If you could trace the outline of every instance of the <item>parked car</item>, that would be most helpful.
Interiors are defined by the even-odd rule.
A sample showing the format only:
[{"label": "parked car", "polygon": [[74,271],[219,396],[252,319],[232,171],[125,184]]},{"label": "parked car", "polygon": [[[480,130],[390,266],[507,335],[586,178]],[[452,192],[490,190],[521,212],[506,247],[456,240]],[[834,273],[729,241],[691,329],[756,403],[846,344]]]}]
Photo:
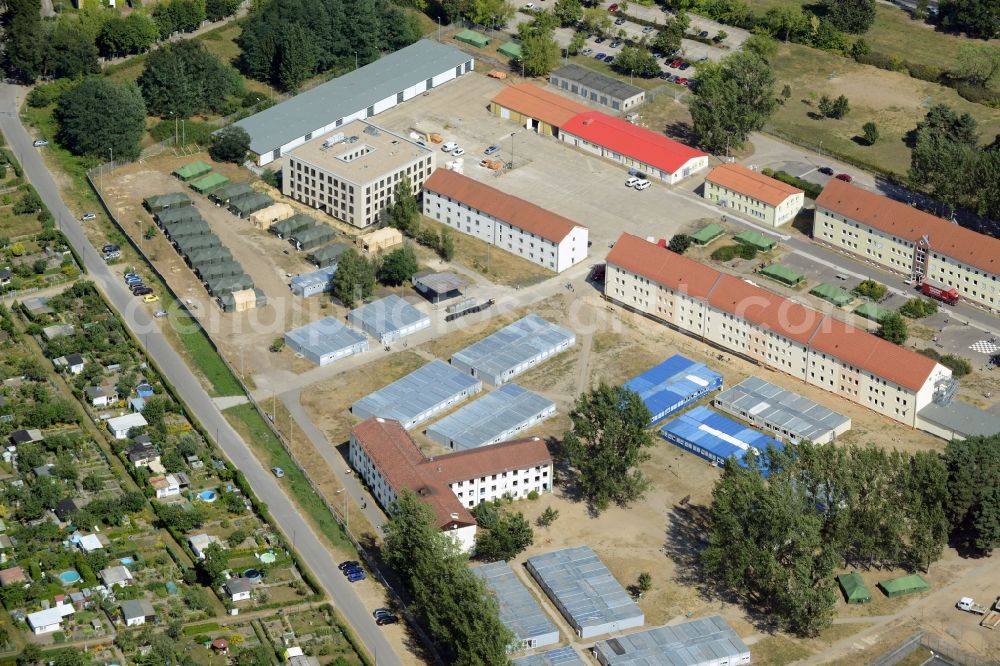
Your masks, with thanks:
[{"label": "parked car", "polygon": [[610,55],[609,55],[604,58],[604,62],[608,64],[612,64],[614,60],[614,56]]},{"label": "parked car", "polygon": [[698,82],[694,79],[687,79],[685,83],[686,87],[693,90],[696,86]]},{"label": "parked car", "polygon": [[614,22],[614,24],[620,26],[625,24],[627,20],[623,17],[618,17]]},{"label": "parked car", "polygon": [[444,152],[449,153],[459,147],[458,142],[450,141],[443,144],[441,150]]},{"label": "parked car", "polygon": [[145,296],[153,293],[153,290],[147,286],[140,286],[133,289],[133,294],[136,296]]},{"label": "parked car", "polygon": [[360,581],[366,579],[365,574],[361,571],[359,571],[350,573],[347,577],[347,580],[352,583]]},{"label": "parked car", "polygon": [[378,617],[386,615],[391,615],[393,614],[391,610],[387,608],[382,607],[377,609],[373,612],[373,617],[377,619]]},{"label": "parked car", "polygon": [[523,9],[529,10],[534,9],[535,5],[534,4],[530,2],[523,5]]},{"label": "parked car", "polygon": [[484,154],[487,155],[492,155],[500,150],[500,146],[496,145],[490,145],[489,147],[485,149]]},{"label": "parked car", "polygon": [[626,186],[629,187],[633,187],[640,179],[634,176],[630,176],[625,182]]},{"label": "parked car", "polygon": [[652,32],[656,29],[652,26],[645,26],[642,30],[642,34],[647,34]]},{"label": "parked car", "polygon": [[338,565],[338,568],[342,571],[347,568],[354,566],[360,566],[360,562],[352,560],[348,560],[343,562]]},{"label": "parked car", "polygon": [[686,62],[682,62],[679,66],[678,68],[682,71],[689,69],[691,67],[690,63]]},{"label": "parked car", "polygon": [[678,68],[684,62],[683,60],[678,58],[673,60],[668,64],[672,68]]},{"label": "parked car", "polygon": [[827,166],[823,166],[818,169],[819,172],[826,175],[830,175],[830,176],[834,175],[834,169],[831,167]]},{"label": "parked car", "polygon": [[102,247],[102,251],[106,253],[115,251],[120,250],[119,246],[115,244],[106,244]]},{"label": "parked car", "polygon": [[596,45],[597,44],[601,44],[605,42],[607,38],[604,36],[598,36],[595,40]]},{"label": "parked car", "polygon": [[148,294],[143,297],[143,302],[148,303],[150,303],[155,302],[159,300],[157,295],[155,294]]},{"label": "parked car", "polygon": [[580,51],[580,54],[585,56],[589,56],[593,53],[593,49],[589,47],[586,47]]},{"label": "parked car", "polygon": [[608,8],[609,13],[614,13],[618,11],[620,6],[616,3],[612,3]]},{"label": "parked car", "polygon": [[386,616],[381,616],[376,619],[376,624],[380,626],[398,623],[398,618],[394,615],[384,615]]},{"label": "parked car", "polygon": [[849,183],[852,183],[853,177],[849,174],[845,173],[841,173],[836,175],[836,179]]},{"label": "parked car", "polygon": [[92,212],[88,212],[83,215],[81,219],[84,221],[91,221],[96,219],[96,214]]},{"label": "parked car", "polygon": [[619,39],[615,39],[610,45],[610,48],[619,48],[623,43],[623,41]]},{"label": "parked car", "polygon": [[709,35],[708,31],[704,31],[699,32],[698,36],[701,38],[707,38]]},{"label": "parked car", "polygon": [[662,72],[659,74],[659,78],[663,80],[669,80],[671,76],[668,72]]},{"label": "parked car", "polygon": [[46,146],[50,143],[46,140],[42,139],[38,139],[33,141],[33,146],[37,147]]},{"label": "parked car", "polygon": [[271,470],[273,474],[276,478],[282,478],[285,474],[284,470],[280,467],[272,467]]},{"label": "parked car", "polygon": [[451,153],[454,156],[461,156],[465,154],[465,152],[463,148],[459,147],[454,149]]},{"label": "parked car", "polygon": [[651,182],[645,179],[640,179],[634,184],[635,189],[641,191],[651,186]]},{"label": "parked car", "polygon": [[607,55],[603,52],[598,52],[594,57],[595,59],[603,61],[606,56]]},{"label": "parked car", "polygon": [[678,77],[675,82],[679,85],[686,86],[687,82],[688,84],[688,79],[684,77]]},{"label": "parked car", "polygon": [[168,314],[166,310],[161,309],[156,312],[154,316],[157,318],[160,318],[168,316]]}]

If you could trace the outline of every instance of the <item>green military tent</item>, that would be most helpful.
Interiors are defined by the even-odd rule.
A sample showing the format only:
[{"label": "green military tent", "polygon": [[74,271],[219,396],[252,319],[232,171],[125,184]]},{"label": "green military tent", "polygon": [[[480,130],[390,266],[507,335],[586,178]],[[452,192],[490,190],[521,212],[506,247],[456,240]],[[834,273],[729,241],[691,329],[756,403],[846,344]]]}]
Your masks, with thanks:
[{"label": "green military tent", "polygon": [[796,285],[804,279],[804,275],[793,270],[788,267],[778,263],[773,263],[762,269],[761,273],[765,276],[783,283],[790,286]]},{"label": "green military tent", "polygon": [[190,206],[192,203],[189,197],[184,193],[177,192],[160,195],[155,195],[144,199],[144,205],[150,212],[155,214],[162,210],[173,207]]},{"label": "green military tent", "polygon": [[302,214],[297,214],[289,218],[280,221],[270,226],[269,231],[282,239],[289,238],[291,235],[304,229],[319,224],[312,217]]},{"label": "green military tent", "polygon": [[220,263],[233,259],[229,249],[223,246],[204,248],[192,251],[186,258],[190,266],[194,267],[216,263]]},{"label": "green military tent", "polygon": [[158,224],[165,226],[175,223],[191,220],[202,219],[199,212],[194,206],[185,206],[181,207],[172,207],[161,210],[155,214],[155,218]]},{"label": "green military tent", "polygon": [[691,236],[693,242],[699,245],[705,245],[709,243],[725,233],[725,228],[720,225],[714,223],[710,223],[700,229]]},{"label": "green military tent", "polygon": [[918,575],[915,574],[878,582],[878,586],[887,597],[895,597],[915,593],[927,591],[929,586],[925,579]]},{"label": "green military tent", "polygon": [[[217,300],[221,308],[226,312],[232,312],[236,310],[236,300],[232,292],[224,292],[218,296]],[[267,305],[267,297],[261,289],[254,288],[255,305],[256,309]]]},{"label": "green military tent", "polygon": [[165,235],[173,242],[177,242],[179,239],[190,236],[198,236],[212,233],[211,230],[204,221],[198,220],[196,221],[190,221],[172,226],[165,231]]},{"label": "green military tent", "polygon": [[210,294],[215,297],[219,297],[224,294],[245,289],[251,289],[255,287],[252,280],[246,273],[236,276],[230,276],[218,278],[206,283],[206,287]]},{"label": "green military tent", "polygon": [[242,266],[237,261],[229,260],[231,261],[212,264],[200,265],[197,270],[198,277],[204,282],[211,282],[217,279],[225,277],[237,276],[244,273]]},{"label": "green military tent", "polygon": [[229,199],[228,209],[239,218],[246,217],[269,206],[274,203],[273,199],[264,193],[252,192]]},{"label": "green military tent", "polygon": [[195,250],[204,248],[217,247],[221,246],[221,241],[212,233],[201,235],[184,237],[177,240],[174,243],[180,253],[186,256]]},{"label": "green military tent", "polygon": [[473,46],[478,48],[482,48],[486,46],[490,43],[490,39],[480,33],[467,29],[457,33],[454,37],[456,40]]},{"label": "green military tent", "polygon": [[180,167],[171,173],[183,181],[187,182],[211,172],[211,166],[202,160],[197,161]]},{"label": "green military tent", "polygon": [[212,192],[209,196],[210,200],[218,204],[227,204],[232,198],[253,192],[254,191],[248,182],[239,182],[237,183],[230,183]]},{"label": "green military tent", "polygon": [[809,293],[832,303],[839,307],[843,306],[851,302],[854,297],[848,292],[834,285],[826,283],[822,283],[811,289]]},{"label": "green military tent", "polygon": [[522,55],[521,45],[515,42],[507,42],[497,49],[499,53],[515,60],[520,59]]},{"label": "green military tent", "polygon": [[882,308],[870,302],[866,302],[855,309],[853,312],[858,315],[869,319],[876,322],[880,322],[882,318],[891,312],[891,310],[884,308]]},{"label": "green military tent", "polygon": [[848,604],[859,604],[871,602],[871,594],[865,584],[861,575],[856,572],[839,575],[836,579]]},{"label": "green military tent", "polygon": [[290,239],[298,251],[311,250],[329,242],[337,236],[336,232],[328,226],[320,224],[312,227],[308,227],[294,233]]},{"label": "green military tent", "polygon": [[734,237],[737,242],[751,246],[761,251],[767,251],[771,249],[777,244],[777,240],[763,234],[753,231],[747,230]]},{"label": "green military tent", "polygon": [[341,254],[351,247],[343,243],[334,243],[312,251],[311,253],[307,255],[307,260],[320,268],[324,268],[337,262]]},{"label": "green military tent", "polygon": [[190,185],[194,190],[201,194],[207,194],[225,185],[229,182],[229,178],[219,173],[211,173],[191,182]]}]

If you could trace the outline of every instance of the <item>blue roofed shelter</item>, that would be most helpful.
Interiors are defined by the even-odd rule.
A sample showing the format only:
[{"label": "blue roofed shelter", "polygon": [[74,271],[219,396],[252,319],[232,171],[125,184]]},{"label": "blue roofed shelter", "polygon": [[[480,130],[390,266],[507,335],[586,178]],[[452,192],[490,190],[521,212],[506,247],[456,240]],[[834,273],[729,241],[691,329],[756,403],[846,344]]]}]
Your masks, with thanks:
[{"label": "blue roofed shelter", "polygon": [[650,424],[655,423],[709,393],[722,387],[723,383],[722,376],[701,363],[693,361],[681,355],[674,355],[662,363],[631,379],[623,387],[638,393],[651,414]]},{"label": "blue roofed shelter", "polygon": [[732,420],[705,407],[699,406],[664,425],[660,431],[664,439],[717,465],[723,465],[729,457],[735,457],[744,467],[746,453],[751,449],[763,454],[769,444],[782,449],[780,442],[749,427]]}]

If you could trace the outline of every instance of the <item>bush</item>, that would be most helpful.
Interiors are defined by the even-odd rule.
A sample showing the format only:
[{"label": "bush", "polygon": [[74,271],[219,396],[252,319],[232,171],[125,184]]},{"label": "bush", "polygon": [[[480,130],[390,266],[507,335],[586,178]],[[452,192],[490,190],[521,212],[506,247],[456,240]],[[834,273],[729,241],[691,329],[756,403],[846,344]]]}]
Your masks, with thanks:
[{"label": "bush", "polygon": [[765,167],[761,172],[765,175],[803,190],[808,198],[817,199],[822,190],[821,186],[783,171],[775,171]]},{"label": "bush", "polygon": [[744,259],[754,259],[757,254],[756,248],[748,245],[738,244],[718,248],[711,254],[711,258],[720,261],[728,261],[738,257]]},{"label": "bush", "polygon": [[938,309],[936,302],[931,300],[917,297],[908,300],[904,305],[899,308],[899,313],[912,319],[920,319],[935,314]]},{"label": "bush", "polygon": [[889,71],[903,71],[905,68],[905,64],[900,58],[882,53],[873,51],[868,53],[859,53],[854,56],[856,61],[862,64],[865,64]]},{"label": "bush", "polygon": [[868,279],[861,282],[853,291],[856,295],[870,299],[874,301],[879,301],[886,296],[888,291],[886,286],[874,280]]},{"label": "bush", "polygon": [[175,137],[175,126],[178,145],[183,140],[186,145],[194,144],[207,145],[212,141],[212,133],[219,127],[209,123],[193,121],[185,121],[182,134],[180,122],[176,124],[171,120],[164,120],[153,126],[150,130],[150,136],[157,142]]},{"label": "bush", "polygon": [[968,101],[993,107],[1000,107],[1000,93],[977,85],[970,84],[966,82],[961,82],[957,84],[956,89],[959,95]]},{"label": "bush", "polygon": [[41,108],[49,106],[56,103],[61,95],[73,86],[75,81],[71,79],[63,78],[47,83],[43,83],[36,86],[30,91],[26,99],[28,106],[34,108]]},{"label": "bush", "polygon": [[911,77],[934,83],[940,83],[942,71],[937,67],[920,63],[906,62],[906,69]]},{"label": "bush", "polygon": [[952,370],[954,377],[962,377],[969,374],[972,370],[972,366],[966,359],[949,354],[942,355],[932,348],[919,349],[919,353],[931,358]]}]

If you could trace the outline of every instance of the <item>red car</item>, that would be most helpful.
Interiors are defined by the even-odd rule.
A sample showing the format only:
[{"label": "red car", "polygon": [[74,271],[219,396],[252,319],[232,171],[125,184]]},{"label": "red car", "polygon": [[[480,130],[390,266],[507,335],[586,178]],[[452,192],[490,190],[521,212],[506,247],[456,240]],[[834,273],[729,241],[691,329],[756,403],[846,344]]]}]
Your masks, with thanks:
[{"label": "red car", "polygon": [[684,77],[680,77],[676,80],[676,84],[684,86],[688,83],[688,79]]},{"label": "red car", "polygon": [[836,179],[849,183],[851,183],[853,179],[851,175],[845,173],[841,173],[836,175]]},{"label": "red car", "polygon": [[618,11],[619,7],[619,6],[616,2],[615,4],[611,4],[608,9],[609,13],[614,13]]},{"label": "red car", "polygon": [[672,68],[678,68],[684,61],[681,59],[676,59],[671,62],[669,66]]}]

